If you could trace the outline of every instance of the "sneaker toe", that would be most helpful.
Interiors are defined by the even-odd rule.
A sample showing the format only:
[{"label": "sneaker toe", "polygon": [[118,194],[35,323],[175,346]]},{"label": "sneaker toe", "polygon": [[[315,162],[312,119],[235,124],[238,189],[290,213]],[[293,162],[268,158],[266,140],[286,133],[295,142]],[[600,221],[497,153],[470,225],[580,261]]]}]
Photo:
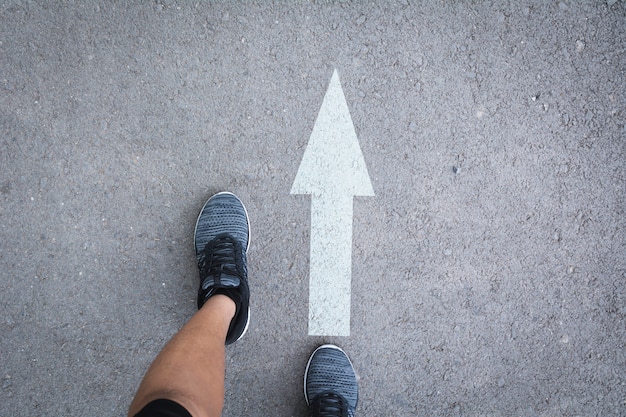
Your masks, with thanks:
[{"label": "sneaker toe", "polygon": [[317,349],[312,355],[307,368],[305,380],[305,393],[308,403],[319,394],[326,391],[333,391],[341,395],[345,398],[352,409],[355,409],[358,401],[358,390],[356,377],[354,369],[347,355],[338,347],[331,345],[324,345]]},{"label": "sneaker toe", "polygon": [[196,224],[195,237],[195,246],[197,255],[203,250],[206,244],[217,236],[224,233],[228,233],[240,242],[243,248],[247,250],[249,239],[249,225],[247,213],[243,204],[239,198],[233,194],[228,192],[222,192],[211,197],[206,203],[201,211]]}]

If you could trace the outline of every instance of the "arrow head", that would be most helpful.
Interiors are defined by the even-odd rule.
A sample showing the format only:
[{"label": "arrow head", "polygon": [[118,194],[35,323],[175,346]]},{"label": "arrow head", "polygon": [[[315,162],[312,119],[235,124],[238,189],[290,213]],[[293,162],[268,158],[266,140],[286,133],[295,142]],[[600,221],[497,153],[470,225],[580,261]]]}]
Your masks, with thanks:
[{"label": "arrow head", "polygon": [[337,71],[335,70],[326,93],[306,149],[291,190],[291,194],[311,194],[315,196],[327,195],[331,196],[348,195],[373,196],[374,193],[347,104],[339,79]]}]

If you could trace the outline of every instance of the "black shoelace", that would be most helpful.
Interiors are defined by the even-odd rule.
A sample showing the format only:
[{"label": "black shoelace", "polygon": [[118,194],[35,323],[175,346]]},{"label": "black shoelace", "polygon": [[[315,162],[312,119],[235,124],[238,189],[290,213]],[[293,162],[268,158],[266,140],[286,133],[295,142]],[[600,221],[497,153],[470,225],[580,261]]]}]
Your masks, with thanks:
[{"label": "black shoelace", "polygon": [[325,391],[315,397],[311,403],[311,408],[312,416],[317,417],[350,417],[347,401],[343,396],[331,391]]},{"label": "black shoelace", "polygon": [[241,281],[242,274],[241,269],[242,260],[240,259],[241,253],[240,244],[228,234],[217,235],[217,237],[208,243],[204,251],[204,255],[199,262],[202,280],[211,275],[214,279],[214,286],[221,286],[220,278],[222,274],[238,277]]}]

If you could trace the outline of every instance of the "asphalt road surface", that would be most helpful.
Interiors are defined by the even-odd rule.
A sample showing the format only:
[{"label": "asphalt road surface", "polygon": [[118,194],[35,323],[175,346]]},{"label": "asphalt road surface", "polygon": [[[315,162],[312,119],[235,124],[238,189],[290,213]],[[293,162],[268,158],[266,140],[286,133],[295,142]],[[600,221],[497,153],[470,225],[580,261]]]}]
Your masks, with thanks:
[{"label": "asphalt road surface", "polygon": [[[242,198],[250,214],[252,238],[249,254],[252,320],[247,336],[227,349],[225,416],[305,416],[301,379],[308,356],[319,343],[337,343],[350,355],[360,379],[360,416],[626,416],[626,5],[624,1],[461,2],[400,0],[375,2],[89,2],[1,2],[0,13],[0,416],[123,416],[141,378],[158,351],[194,312],[198,278],[191,239],[197,213],[210,194],[227,189]],[[336,70],[374,195],[353,196],[351,238],[336,254],[349,258],[349,336],[309,335],[309,277],[333,263],[334,251],[314,252],[321,262],[310,263],[317,219],[312,222],[313,196],[290,193]],[[330,171],[327,175],[343,185],[353,177]],[[336,215],[331,197],[326,218]]]}]

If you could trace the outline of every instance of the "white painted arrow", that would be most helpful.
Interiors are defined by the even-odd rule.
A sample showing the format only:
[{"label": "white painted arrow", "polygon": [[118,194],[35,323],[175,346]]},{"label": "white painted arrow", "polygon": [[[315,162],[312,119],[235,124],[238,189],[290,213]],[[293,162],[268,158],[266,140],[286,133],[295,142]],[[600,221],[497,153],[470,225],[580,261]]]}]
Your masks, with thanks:
[{"label": "white painted arrow", "polygon": [[337,71],[335,69],[290,193],[312,195],[311,214],[310,270],[309,299],[309,335],[348,336],[350,331],[351,268],[352,240],[353,196],[374,196],[373,190]]}]

